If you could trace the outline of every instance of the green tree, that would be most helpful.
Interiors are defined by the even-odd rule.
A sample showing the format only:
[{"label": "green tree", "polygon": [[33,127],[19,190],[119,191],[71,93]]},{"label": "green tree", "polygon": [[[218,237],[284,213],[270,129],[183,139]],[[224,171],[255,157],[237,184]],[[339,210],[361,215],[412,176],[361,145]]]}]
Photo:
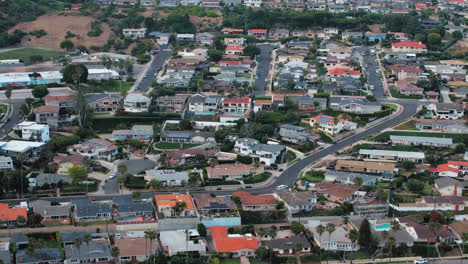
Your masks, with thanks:
[{"label": "green tree", "polygon": [[162,188],[163,186],[163,184],[159,181],[155,179],[150,180],[147,184],[147,188],[148,188],[155,191],[156,190],[158,190]]},{"label": "green tree", "polygon": [[92,238],[90,234],[86,234],[83,238],[83,242],[87,245],[87,250],[88,258],[89,260],[89,255],[90,251],[89,248],[89,244],[92,240]]},{"label": "green tree", "polygon": [[208,54],[208,55],[210,59],[211,60],[215,62],[217,62],[221,60],[223,56],[223,51],[215,49],[209,49]]},{"label": "green tree", "polygon": [[115,259],[113,260],[115,264],[116,263],[118,262],[117,259],[119,257],[120,253],[120,251],[118,247],[115,246],[111,248],[111,256]]},{"label": "green tree", "polygon": [[[335,224],[331,223],[328,223],[326,227],[327,228],[325,228],[328,233],[328,239],[329,237],[328,245],[330,245],[331,238],[331,234],[336,230],[336,228]],[[327,252],[327,262],[328,264],[329,253],[328,255],[329,251],[328,249]]]},{"label": "green tree", "polygon": [[415,168],[415,163],[412,161],[406,160],[402,162],[403,169],[404,167],[407,171],[408,170]]},{"label": "green tree", "polygon": [[70,84],[75,83],[73,84],[83,83],[87,81],[88,75],[88,70],[86,66],[82,64],[72,63],[73,64],[68,64],[63,70],[62,68],[63,81]]},{"label": "green tree", "polygon": [[180,120],[179,124],[179,128],[182,130],[191,130],[193,129],[193,125],[191,121],[188,119],[182,119],[184,120]]},{"label": "green tree", "polygon": [[353,181],[353,183],[357,186],[361,186],[363,183],[363,179],[360,177],[356,177]]},{"label": "green tree", "polygon": [[424,182],[421,181],[416,179],[410,179],[408,182],[407,186],[410,191],[413,192],[419,192],[423,191],[425,185]]},{"label": "green tree", "polygon": [[11,102],[11,98],[13,87],[12,85],[7,85],[6,88],[5,92],[5,96],[6,96],[9,102],[9,106],[11,107],[12,106]]},{"label": "green tree", "polygon": [[458,30],[453,32],[452,33],[452,38],[458,40],[462,39],[463,38],[463,34],[459,31]]},{"label": "green tree", "polygon": [[127,166],[122,164],[123,165],[119,165],[117,169],[119,173],[123,175],[128,171]]},{"label": "green tree", "polygon": [[205,225],[203,223],[199,223],[197,226],[197,230],[201,237],[206,237],[207,233],[207,229]]},{"label": "green tree", "polygon": [[108,56],[102,56],[101,59],[101,64],[107,69],[111,69],[113,64],[113,63],[112,59]]},{"label": "green tree", "polygon": [[324,232],[325,232],[325,227],[321,224],[316,227],[316,231],[319,235],[319,241],[320,245],[319,254],[320,263],[322,259],[322,254],[321,256],[323,246],[321,242],[322,242],[322,237],[321,237]]},{"label": "green tree", "polygon": [[24,152],[22,152],[18,154],[17,159],[20,163],[20,175],[21,193],[21,198],[25,197],[24,196],[24,192],[23,175],[23,163],[25,159],[25,155]]},{"label": "green tree", "polygon": [[65,49],[65,50],[69,51],[73,50],[74,46],[74,43],[70,40],[67,39],[67,40],[62,41],[60,44],[60,48]]},{"label": "green tree", "polygon": [[180,216],[180,215],[187,207],[187,206],[186,202],[181,201],[177,201],[173,209],[176,213],[177,214]]},{"label": "green tree", "polygon": [[372,237],[371,228],[369,221],[366,219],[364,219],[361,224],[360,228],[359,229],[359,234],[360,232],[358,243],[361,247],[365,249],[369,249],[371,244],[371,240],[370,238]]},{"label": "green tree", "polygon": [[441,43],[441,39],[442,39],[440,34],[436,33],[430,33],[428,36],[428,42],[432,45],[439,45]]},{"label": "green tree", "polygon": [[40,100],[44,100],[42,99],[49,94],[47,86],[39,85],[40,86],[35,86],[32,91],[32,95],[36,98],[39,98]]},{"label": "green tree", "polygon": [[157,239],[157,235],[155,231],[152,230],[148,230],[144,232],[145,236],[145,238],[149,240],[150,242],[150,255],[154,254],[153,253],[153,241]]},{"label": "green tree", "polygon": [[304,225],[298,222],[295,221],[291,223],[291,231],[296,235],[297,235],[304,232],[305,230],[305,229]]},{"label": "green tree", "polygon": [[257,47],[254,45],[247,45],[243,50],[244,55],[246,56],[250,56],[252,60],[257,54],[258,56],[261,52],[261,50]]},{"label": "green tree", "polygon": [[69,175],[72,179],[73,183],[77,184],[76,183],[86,180],[86,179],[88,175],[86,169],[80,166],[74,166],[70,168],[69,167],[68,173]]},{"label": "green tree", "polygon": [[79,255],[81,255],[81,247],[83,243],[83,240],[80,238],[75,238],[74,243],[75,246],[78,250]]},{"label": "green tree", "polygon": [[17,246],[16,242],[12,241],[9,244],[9,250],[11,263],[15,263],[14,261],[16,258],[16,254],[18,249]]},{"label": "green tree", "polygon": [[415,35],[414,40],[420,42],[425,42],[426,40],[426,35],[422,34],[423,33],[419,33]]}]

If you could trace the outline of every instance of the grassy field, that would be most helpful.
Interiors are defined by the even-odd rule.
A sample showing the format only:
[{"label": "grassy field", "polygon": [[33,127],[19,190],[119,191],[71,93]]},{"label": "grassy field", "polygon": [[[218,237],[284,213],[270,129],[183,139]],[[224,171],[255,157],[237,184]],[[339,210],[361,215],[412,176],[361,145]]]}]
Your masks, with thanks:
[{"label": "grassy field", "polygon": [[65,53],[61,51],[49,50],[34,48],[21,48],[23,49],[18,49],[0,53],[0,60],[13,59],[18,59],[24,62],[28,62],[30,61],[30,57],[34,55],[39,55],[43,57],[44,59],[58,56],[62,56],[66,54]]}]

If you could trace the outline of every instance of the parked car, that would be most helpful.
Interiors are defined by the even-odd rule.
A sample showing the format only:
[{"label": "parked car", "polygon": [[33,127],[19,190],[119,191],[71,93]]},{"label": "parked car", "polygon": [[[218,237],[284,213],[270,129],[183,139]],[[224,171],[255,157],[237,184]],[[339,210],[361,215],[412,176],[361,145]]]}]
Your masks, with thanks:
[{"label": "parked car", "polygon": [[417,264],[428,264],[428,261],[425,259],[422,258],[418,259],[414,260],[414,262],[412,263]]},{"label": "parked car", "polygon": [[286,189],[289,187],[286,185],[280,185],[276,187],[276,190],[281,190]]}]

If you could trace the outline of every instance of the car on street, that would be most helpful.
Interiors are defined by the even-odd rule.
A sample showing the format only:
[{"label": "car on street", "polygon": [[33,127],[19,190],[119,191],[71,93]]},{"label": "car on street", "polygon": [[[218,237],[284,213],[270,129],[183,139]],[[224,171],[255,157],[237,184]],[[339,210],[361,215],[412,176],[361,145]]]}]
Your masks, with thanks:
[{"label": "car on street", "polygon": [[428,261],[425,259],[422,258],[418,259],[414,260],[414,262],[412,263],[417,264],[428,264]]},{"label": "car on street", "polygon": [[111,179],[115,178],[117,174],[115,173],[111,173],[113,174],[110,174],[109,178]]},{"label": "car on street", "polygon": [[288,188],[288,186],[286,185],[278,185],[276,188],[276,190],[283,190]]},{"label": "car on street", "polygon": [[374,90],[375,89],[374,85],[371,85],[369,86],[370,90]]}]

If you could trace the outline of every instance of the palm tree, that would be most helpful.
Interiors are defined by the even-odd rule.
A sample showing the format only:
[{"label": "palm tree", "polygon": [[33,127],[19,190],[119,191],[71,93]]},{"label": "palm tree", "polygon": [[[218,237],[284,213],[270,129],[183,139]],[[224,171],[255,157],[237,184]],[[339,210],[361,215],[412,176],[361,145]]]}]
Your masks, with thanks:
[{"label": "palm tree", "polygon": [[349,238],[354,246],[355,244],[356,246],[356,243],[359,239],[359,232],[355,229],[351,229],[349,232]]},{"label": "palm tree", "polygon": [[389,248],[389,263],[393,262],[391,261],[392,255],[392,249],[393,247],[396,243],[396,239],[392,236],[390,236],[388,240]]},{"label": "palm tree", "polygon": [[157,236],[156,232],[151,230],[147,230],[143,233],[145,234],[145,238],[148,239],[149,239],[150,243],[150,255],[153,253],[151,253],[152,251],[152,241],[156,240]]},{"label": "palm tree", "polygon": [[[213,159],[211,159],[208,161],[211,172],[210,170],[210,174],[212,174],[213,168],[216,167],[217,163],[218,165],[218,161],[217,160],[212,158]],[[212,190],[212,187],[210,183],[210,187]],[[210,182],[211,184],[211,181]]]},{"label": "palm tree", "polygon": [[261,238],[266,235],[266,232],[264,228],[262,227],[260,227],[257,232],[257,235]]},{"label": "palm tree", "polygon": [[11,98],[13,87],[14,86],[8,85],[7,86],[5,92],[5,96],[6,96],[9,102],[9,106],[11,110]]},{"label": "palm tree", "polygon": [[349,223],[349,216],[343,216],[343,224],[348,225]]},{"label": "palm tree", "polygon": [[321,224],[316,227],[316,231],[319,235],[319,242],[320,246],[319,251],[320,263],[321,261],[321,253],[322,249],[321,236],[325,231],[325,227]]},{"label": "palm tree", "polygon": [[75,238],[74,243],[78,250],[80,257],[81,255],[80,250],[81,252],[81,246],[83,242],[84,241],[80,238]]},{"label": "palm tree", "polygon": [[21,192],[21,198],[24,198],[24,194],[23,189],[24,189],[23,182],[23,162],[25,158],[25,156],[23,152],[22,152],[18,154],[17,159],[19,162],[20,160],[20,176]]},{"label": "palm tree", "polygon": [[89,243],[91,242],[92,238],[90,234],[86,234],[83,238],[83,241],[87,246],[88,260],[89,258]]},{"label": "palm tree", "polygon": [[17,246],[15,242],[10,242],[9,245],[9,250],[11,259],[11,263],[14,263],[15,257],[17,250]]},{"label": "palm tree", "polygon": [[127,179],[123,176],[119,176],[121,177],[118,177],[117,182],[119,183],[120,189],[120,194],[122,194],[122,189],[124,184],[126,180]]},{"label": "palm tree", "polygon": [[114,259],[113,258],[114,263],[118,263],[117,262],[115,259],[120,255],[120,251],[118,247],[115,247],[111,248],[111,255]]},{"label": "palm tree", "polygon": [[126,166],[122,164],[123,165],[119,165],[117,169],[118,172],[123,175],[128,171],[127,166]]},{"label": "palm tree", "polygon": [[[336,229],[336,228],[335,224],[331,223],[328,223],[326,227],[327,228],[325,228],[329,235],[328,248],[329,249],[330,249],[330,245],[331,235]],[[327,250],[327,264],[328,264],[329,250]]]},{"label": "palm tree", "polygon": [[152,190],[157,190],[161,188],[163,186],[161,182],[155,179],[153,179],[149,181],[147,185],[147,188],[150,188]]},{"label": "palm tree", "polygon": [[386,231],[382,231],[381,235],[383,243],[384,243],[384,247],[386,246],[388,238],[389,238],[389,232],[385,230]]}]

